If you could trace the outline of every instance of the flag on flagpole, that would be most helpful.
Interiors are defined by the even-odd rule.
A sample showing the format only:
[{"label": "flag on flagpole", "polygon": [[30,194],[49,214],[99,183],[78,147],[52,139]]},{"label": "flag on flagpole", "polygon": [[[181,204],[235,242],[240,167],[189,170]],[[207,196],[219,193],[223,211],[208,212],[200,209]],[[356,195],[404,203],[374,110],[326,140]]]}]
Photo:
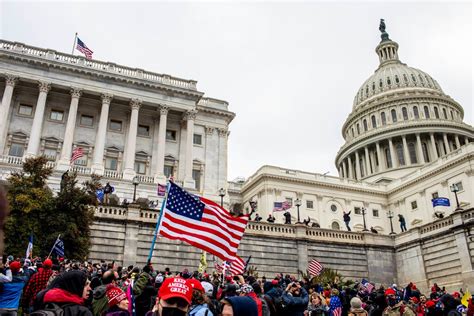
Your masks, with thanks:
[{"label": "flag on flagpole", "polygon": [[316,276],[319,276],[321,273],[323,269],[323,266],[315,259],[313,259],[309,262],[308,269],[309,274]]},{"label": "flag on flagpole", "polygon": [[64,257],[64,244],[62,240],[58,237],[53,247],[53,251],[56,252],[57,255],[61,257]]},{"label": "flag on flagpole", "polygon": [[274,206],[273,210],[274,212],[285,211],[291,208],[292,206],[292,205],[289,201],[286,201],[282,202],[274,202]]},{"label": "flag on flagpole", "polygon": [[92,59],[92,57],[93,51],[88,48],[84,43],[85,42],[81,41],[77,36],[77,42],[76,49],[85,55],[86,59]]},{"label": "flag on flagpole", "polygon": [[25,258],[32,258],[33,244],[33,235],[30,235],[29,237],[29,241],[26,252]]},{"label": "flag on flagpole", "polygon": [[200,261],[199,265],[198,270],[199,273],[203,273],[207,268],[207,260],[206,256],[207,256],[205,251],[203,251],[201,255]]},{"label": "flag on flagpole", "polygon": [[230,265],[229,269],[228,271],[233,275],[239,275],[244,273],[246,265],[245,264],[244,260],[238,256],[236,256],[234,260],[229,263]]},{"label": "flag on flagpole", "polygon": [[73,163],[84,155],[83,150],[81,147],[76,147],[73,151],[71,157],[70,164],[74,164]]},{"label": "flag on flagpole", "polygon": [[374,287],[374,285],[373,285],[365,279],[362,279],[361,283],[367,290],[369,294],[373,291]]},{"label": "flag on flagpole", "polygon": [[463,306],[468,307],[468,301],[470,297],[471,299],[471,295],[468,288],[467,290],[466,288],[466,291],[463,296],[461,300],[462,305],[465,305]]},{"label": "flag on flagpole", "polygon": [[172,182],[170,182],[168,193],[162,213],[161,220],[158,230],[159,234],[170,239],[180,240],[216,256],[223,260],[233,260],[236,256],[237,250],[246,227],[248,220],[248,215],[235,217],[230,215],[228,211],[223,208],[216,203],[210,200],[190,194]]}]

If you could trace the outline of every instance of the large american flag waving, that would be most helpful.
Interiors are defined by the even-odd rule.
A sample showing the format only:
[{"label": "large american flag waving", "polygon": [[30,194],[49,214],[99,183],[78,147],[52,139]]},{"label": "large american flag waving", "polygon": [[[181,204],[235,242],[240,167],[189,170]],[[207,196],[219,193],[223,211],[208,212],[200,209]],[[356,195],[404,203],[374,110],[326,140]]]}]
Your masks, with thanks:
[{"label": "large american flag waving", "polygon": [[228,211],[221,207],[216,203],[210,200],[190,194],[172,182],[170,181],[168,194],[159,225],[158,233],[166,238],[180,240],[216,256],[225,261],[231,261],[235,260],[240,241],[244,233],[248,220],[248,215],[236,217],[231,216]]}]

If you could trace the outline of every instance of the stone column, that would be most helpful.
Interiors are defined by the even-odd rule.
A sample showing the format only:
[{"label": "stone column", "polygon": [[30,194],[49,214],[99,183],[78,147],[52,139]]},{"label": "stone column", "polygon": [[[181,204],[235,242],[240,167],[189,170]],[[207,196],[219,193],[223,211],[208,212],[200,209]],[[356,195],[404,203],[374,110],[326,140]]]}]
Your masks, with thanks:
[{"label": "stone column", "polygon": [[432,133],[430,133],[430,138],[431,146],[433,157],[433,161],[437,160],[439,158],[436,150],[436,144],[435,146],[436,142],[434,136],[434,134]]},{"label": "stone column", "polygon": [[72,151],[72,147],[74,135],[79,99],[82,94],[82,90],[74,88],[72,88],[70,92],[71,96],[71,101],[66,126],[64,139],[62,147],[61,157],[58,163],[57,169],[64,171],[69,169]]},{"label": "stone column", "polygon": [[378,141],[376,144],[376,148],[378,163],[378,172],[381,172],[385,170],[385,167],[383,162],[381,148],[380,149],[380,144]]},{"label": "stone column", "polygon": [[193,165],[193,145],[194,125],[194,121],[196,117],[197,111],[195,110],[191,110],[186,112],[184,117],[186,121],[186,129],[187,133],[186,140],[185,171],[184,182],[184,187],[187,188],[195,189],[195,182],[192,177]]},{"label": "stone column", "polygon": [[446,149],[446,154],[449,154],[451,151],[448,140],[447,135],[446,133],[443,133],[443,137],[444,145]]},{"label": "stone column", "polygon": [[338,172],[339,170],[339,177],[342,178],[343,178],[344,175],[343,174],[342,165],[339,165]]},{"label": "stone column", "polygon": [[139,109],[141,105],[141,101],[137,99],[133,99],[130,103],[131,109],[131,114],[128,134],[127,141],[127,145],[125,151],[125,162],[123,176],[124,180],[133,180],[136,174],[134,168],[135,159],[136,143],[137,134],[138,122]]},{"label": "stone column", "polygon": [[298,257],[298,270],[304,272],[305,272],[308,266],[308,250],[306,238],[307,238],[306,233],[306,226],[302,224],[297,224],[296,226],[295,224],[296,241]]},{"label": "stone column", "polygon": [[342,163],[343,163],[343,168],[344,178],[348,178],[347,168],[347,164],[345,158]]},{"label": "stone column", "polygon": [[408,159],[410,159],[408,149],[406,138],[406,137],[404,134],[402,137],[403,147],[404,155],[405,165],[407,166],[411,165],[411,161]]},{"label": "stone column", "polygon": [[[211,126],[206,126],[205,129],[206,133],[205,146],[205,166],[218,166],[218,152],[215,150],[218,146],[217,141],[217,136],[216,129]],[[204,171],[204,192],[207,192],[208,195],[217,197],[219,187],[218,186],[218,171],[214,167],[210,173],[211,168],[206,168]]]},{"label": "stone column", "polygon": [[51,84],[46,82],[39,82],[39,94],[36,107],[33,121],[31,129],[30,136],[27,148],[26,155],[28,157],[37,156],[40,142],[45,109],[47,96],[51,88]]},{"label": "stone column", "polygon": [[418,134],[417,132],[416,137],[417,147],[418,155],[417,159],[418,163],[426,163],[425,158],[423,152],[421,140],[419,132]]},{"label": "stone column", "polygon": [[365,155],[366,171],[366,176],[370,176],[368,175],[371,174],[370,160],[369,155],[369,151],[367,145],[364,149],[365,151]]},{"label": "stone column", "polygon": [[347,158],[348,162],[349,176],[350,179],[354,179],[353,172],[352,163],[350,155]]},{"label": "stone column", "polygon": [[5,147],[6,141],[6,137],[8,130],[8,117],[10,109],[13,93],[14,88],[18,80],[18,78],[11,75],[6,75],[6,82],[1,104],[0,105],[0,155],[3,155]]},{"label": "stone column", "polygon": [[361,168],[360,164],[358,151],[355,151],[356,173],[357,180],[360,180],[361,178],[361,171],[360,167]]},{"label": "stone column", "polygon": [[101,111],[98,128],[96,136],[94,149],[93,162],[91,168],[92,172],[103,176],[104,170],[104,165],[103,160],[105,144],[107,129],[108,117],[110,104],[113,96],[109,94],[101,94],[102,106]]},{"label": "stone column", "polygon": [[[166,183],[166,178],[164,174],[165,150],[166,138],[167,116],[170,108],[164,105],[160,105],[159,109],[160,113],[159,125],[158,136],[157,155],[153,158],[156,164],[156,168],[154,176],[155,178],[155,182],[162,183]],[[156,124],[155,127],[156,129]]]},{"label": "stone column", "polygon": [[469,137],[465,136],[465,145],[469,144]]},{"label": "stone column", "polygon": [[394,168],[398,167],[398,163],[396,159],[395,150],[393,144],[392,138],[389,138],[389,147],[390,155],[392,162],[392,168]]},{"label": "stone column", "polygon": [[455,141],[457,149],[458,148],[462,147],[461,146],[459,138],[459,137],[456,133],[455,137]]},{"label": "stone column", "polygon": [[[227,141],[229,133],[227,129],[222,128],[218,130],[218,145],[219,143],[218,160],[219,169],[218,178],[219,188],[222,187],[226,188],[227,186]],[[230,195],[226,195],[227,198]],[[273,209],[273,203],[272,206]]]}]

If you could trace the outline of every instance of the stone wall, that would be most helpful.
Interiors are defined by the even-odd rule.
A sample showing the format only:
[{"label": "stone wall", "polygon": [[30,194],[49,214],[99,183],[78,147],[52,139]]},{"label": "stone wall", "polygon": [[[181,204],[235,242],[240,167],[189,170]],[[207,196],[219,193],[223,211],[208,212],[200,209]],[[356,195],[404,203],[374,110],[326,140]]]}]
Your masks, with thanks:
[{"label": "stone wall", "polygon": [[[301,225],[286,225],[250,222],[239,248],[239,255],[245,259],[252,255],[250,265],[256,268],[260,276],[272,277],[277,273],[297,275],[301,271],[306,271],[308,261],[315,258],[325,267],[337,270],[347,279],[359,280],[365,277],[378,284],[388,284],[397,283],[403,286],[412,281],[424,292],[428,291],[430,284],[435,282],[452,290],[473,284],[474,239],[471,234],[474,223],[474,209],[455,213],[448,217],[395,236],[312,228]],[[145,265],[159,213],[157,210],[141,210],[131,204],[128,208],[116,207],[99,207],[95,209],[96,219],[92,229],[92,245],[90,256],[92,260],[114,260],[120,264],[127,265],[132,264]],[[152,261],[155,268],[161,270],[167,267],[180,272],[183,268],[198,269],[201,251],[182,242],[158,237],[155,246]],[[208,270],[213,270],[214,263],[219,260],[208,254]]]}]

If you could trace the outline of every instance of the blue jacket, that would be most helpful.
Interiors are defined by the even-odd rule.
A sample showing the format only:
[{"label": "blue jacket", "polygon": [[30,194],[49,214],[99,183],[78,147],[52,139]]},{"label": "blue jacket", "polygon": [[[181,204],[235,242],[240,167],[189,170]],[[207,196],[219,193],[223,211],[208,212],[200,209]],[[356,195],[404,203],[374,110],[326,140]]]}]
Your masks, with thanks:
[{"label": "blue jacket", "polygon": [[3,283],[3,290],[0,296],[0,309],[18,309],[19,305],[20,297],[21,299],[22,292],[27,280],[27,276],[22,276],[14,275],[11,282]]},{"label": "blue jacket", "polygon": [[[190,316],[214,316],[212,312],[209,310],[208,305],[204,303],[204,304],[194,306],[189,313]],[[215,316],[217,316],[216,314]]]},{"label": "blue jacket", "polygon": [[293,296],[286,292],[283,293],[282,298],[284,302],[287,307],[286,308],[285,315],[298,316],[303,316],[304,312],[307,308],[309,300],[309,297],[307,292],[302,286],[300,289],[300,296]]}]

